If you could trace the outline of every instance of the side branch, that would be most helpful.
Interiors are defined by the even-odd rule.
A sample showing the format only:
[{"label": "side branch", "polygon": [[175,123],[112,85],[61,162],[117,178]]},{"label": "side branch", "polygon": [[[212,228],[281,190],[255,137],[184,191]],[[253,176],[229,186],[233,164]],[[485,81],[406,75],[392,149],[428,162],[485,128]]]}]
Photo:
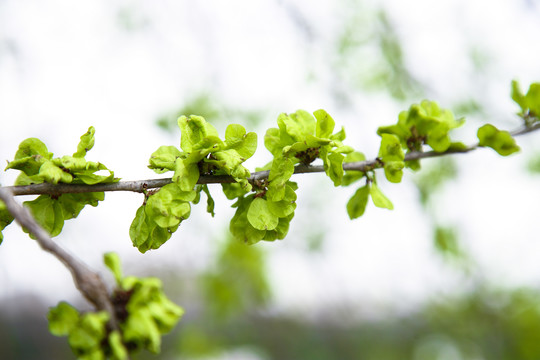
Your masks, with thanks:
[{"label": "side branch", "polygon": [[49,234],[35,221],[29,210],[15,201],[12,190],[8,187],[0,187],[0,198],[5,204],[7,209],[19,224],[22,227],[28,230],[36,239],[41,248],[50,253],[60,260],[71,272],[76,286],[86,299],[92,303],[97,309],[106,311],[110,316],[110,324],[113,329],[119,329],[115,316],[115,312],[106,287],[100,275],[89,269],[88,266],[62,248],[50,238]]},{"label": "side branch", "polygon": [[[45,183],[21,186],[8,186],[3,188],[10,191],[12,195],[38,195],[42,194],[59,195],[66,193],[112,192],[113,191],[127,191],[143,193],[148,189],[159,188],[164,186],[172,182],[172,178],[165,178],[161,179],[154,179],[130,181],[122,181],[115,183],[98,184],[94,185],[76,184],[55,184]],[[410,161],[469,152],[473,151],[480,147],[477,143],[462,149],[452,149],[447,151],[441,152],[430,151],[426,152],[412,152],[406,155],[404,161]],[[343,166],[344,170],[351,170],[364,172],[383,167],[383,164],[377,159],[358,162],[344,163]],[[214,176],[212,175],[204,175],[199,178],[198,184],[208,184],[231,183],[236,182],[231,176],[225,175]],[[295,167],[295,174],[325,172],[323,165],[304,165],[300,164]],[[540,129],[540,122],[531,126],[516,130],[510,133],[513,136],[520,136]],[[252,182],[268,178],[269,171],[252,172],[248,181]]]}]

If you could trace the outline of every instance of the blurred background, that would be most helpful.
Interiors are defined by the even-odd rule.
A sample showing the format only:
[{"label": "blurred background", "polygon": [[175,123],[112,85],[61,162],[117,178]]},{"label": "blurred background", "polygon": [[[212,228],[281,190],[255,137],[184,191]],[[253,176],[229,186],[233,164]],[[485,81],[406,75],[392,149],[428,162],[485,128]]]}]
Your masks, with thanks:
[{"label": "blurred background", "polygon": [[[427,97],[468,120],[453,138],[474,144],[477,128],[486,122],[511,131],[521,124],[509,95],[511,79],[518,79],[526,90],[531,82],[540,81],[540,4],[536,0],[371,1],[365,0],[145,1],[0,0],[0,155],[3,161],[12,160],[19,142],[29,137],[39,137],[57,157],[75,152],[79,137],[92,125],[96,127],[96,144],[86,159],[103,162],[125,181],[159,177],[146,167],[150,154],[162,145],[179,145],[180,133],[175,120],[181,114],[201,114],[223,134],[228,123],[238,123],[259,134],[259,151],[246,165],[252,170],[271,159],[263,144],[263,135],[281,112],[326,109],[347,133],[346,143],[374,159],[380,147],[376,127],[396,122],[398,112]],[[540,134],[519,137],[522,152],[504,159],[489,149],[423,162],[420,173],[407,172],[401,185],[389,184],[379,175],[379,185],[396,207],[392,212],[369,205],[364,217],[350,222],[344,206],[357,188],[335,188],[323,174],[299,175],[298,208],[286,240],[247,246],[231,240],[227,225],[234,212],[218,185],[210,188],[217,205],[214,219],[200,205],[193,208],[191,216],[162,248],[142,255],[132,245],[127,231],[143,195],[111,192],[97,208],[86,208],[77,219],[68,221],[56,241],[104,275],[112,287],[114,281],[101,262],[104,251],[117,251],[123,259],[125,274],[162,277],[166,293],[187,312],[175,330],[165,337],[160,356],[141,352],[136,359],[371,359],[375,360],[540,359],[540,176]],[[82,309],[90,309],[74,287],[69,272],[13,224],[4,230],[4,241],[0,247],[0,359],[72,359],[66,338],[56,338],[47,332],[46,310],[64,299]],[[0,184],[12,185],[17,172],[0,172]]]}]

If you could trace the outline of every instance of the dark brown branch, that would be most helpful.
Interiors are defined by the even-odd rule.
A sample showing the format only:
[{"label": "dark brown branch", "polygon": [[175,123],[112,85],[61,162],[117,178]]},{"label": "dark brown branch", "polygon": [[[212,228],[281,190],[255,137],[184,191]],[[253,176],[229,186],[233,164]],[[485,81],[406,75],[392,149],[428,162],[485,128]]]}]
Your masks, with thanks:
[{"label": "dark brown branch", "polygon": [[[76,184],[53,184],[45,183],[32,185],[18,186],[9,186],[5,188],[10,190],[13,195],[37,195],[41,194],[58,195],[69,193],[105,192],[120,191],[129,191],[142,193],[148,189],[155,188],[159,188],[172,182],[172,178],[165,178],[163,179],[154,179],[130,181],[121,181],[116,183],[98,184],[94,185]],[[465,153],[476,150],[480,145],[474,144],[463,149],[440,152],[431,151],[427,152],[414,152],[410,153],[405,156],[405,161],[410,161],[443,156],[454,154]],[[384,166],[378,159],[364,161],[347,163],[343,165],[344,170],[352,170],[365,172]],[[231,183],[236,182],[231,176],[223,175],[217,176],[201,176],[197,184],[208,184]],[[308,166],[300,164],[295,167],[295,174],[322,172],[326,171],[322,165],[312,165]],[[520,136],[540,129],[540,122],[531,126],[522,128],[509,133],[513,136]],[[260,171],[258,172],[253,172],[248,180],[251,182],[264,179],[268,177],[270,171]]]},{"label": "dark brown branch", "polygon": [[47,232],[38,224],[30,213],[28,209],[24,207],[15,201],[12,190],[8,187],[0,187],[0,198],[5,204],[7,209],[19,224],[22,227],[28,230],[36,239],[41,248],[50,253],[60,260],[70,271],[73,277],[75,285],[88,301],[92,303],[98,310],[103,310],[110,314],[110,324],[113,329],[119,329],[115,316],[115,312],[106,287],[100,275],[90,270],[88,266],[62,248],[55,242],[51,238]]}]

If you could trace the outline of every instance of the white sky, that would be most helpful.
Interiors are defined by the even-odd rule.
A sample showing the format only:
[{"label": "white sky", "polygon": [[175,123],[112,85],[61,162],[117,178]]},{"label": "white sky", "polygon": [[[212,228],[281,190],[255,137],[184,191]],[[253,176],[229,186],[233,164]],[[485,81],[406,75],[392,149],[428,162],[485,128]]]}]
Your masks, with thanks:
[{"label": "white sky", "polygon": [[[20,141],[33,136],[41,138],[57,156],[74,152],[80,135],[91,125],[96,126],[96,145],[86,158],[104,163],[125,180],[157,177],[146,168],[148,156],[162,144],[179,145],[179,134],[165,134],[154,125],[155,118],[179,106],[191,94],[209,88],[232,104],[268,110],[272,114],[259,132],[261,140],[265,128],[273,126],[279,112],[325,108],[348,131],[349,143],[372,157],[377,151],[376,127],[394,122],[400,107],[379,93],[355,93],[353,110],[341,110],[328,95],[331,76],[322,65],[331,40],[342,25],[336,15],[352,11],[340,2],[324,1],[215,1],[27,1],[3,0],[0,6],[0,155],[4,161],[12,158]],[[301,188],[298,207],[290,235],[282,242],[260,244],[271,253],[271,278],[277,290],[277,303],[284,309],[303,309],[307,303],[322,310],[327,302],[361,302],[366,309],[413,304],[433,294],[458,289],[463,280],[434,256],[427,219],[418,205],[415,187],[407,179],[402,185],[383,184],[383,190],[396,206],[393,213],[370,206],[364,218],[350,222],[344,207],[354,189],[336,189],[321,177],[304,175],[297,178]],[[489,113],[498,122],[513,128],[519,124],[510,120],[516,110],[508,96],[510,80],[517,77],[525,85],[540,78],[538,39],[540,32],[540,10],[524,1],[387,1],[382,2],[404,43],[407,64],[443,106],[461,99],[463,93],[482,92],[492,103]],[[488,150],[460,157],[462,177],[448,186],[441,198],[445,210],[437,215],[462,226],[462,240],[477,258],[490,280],[513,285],[539,283],[538,246],[539,178],[522,175],[527,153],[538,148],[535,134],[519,140],[525,153],[504,160]],[[142,196],[113,193],[97,208],[85,209],[78,219],[69,221],[58,241],[97,269],[102,269],[101,256],[104,251],[119,251],[129,272],[140,266],[203,267],[233,213],[224,197],[216,196],[221,205],[215,219],[210,219],[200,206],[164,248],[141,256],[131,245],[127,230]],[[34,291],[51,303],[77,295],[67,271],[12,224],[4,231],[5,242],[0,246],[0,298],[12,297],[21,292]],[[305,257],[301,236],[317,220],[328,232],[324,252]],[[467,59],[472,47],[477,47],[486,55],[488,78],[481,77]],[[306,46],[306,35],[300,32],[285,9],[293,7],[314,31],[313,42]],[[321,206],[320,219],[306,218],[301,212],[311,206]],[[136,30],[123,30],[118,19],[120,10],[126,14]],[[473,142],[476,123],[471,120],[461,134]],[[253,166],[269,160],[261,141],[257,161],[249,162]],[[306,65],[319,72],[317,81],[306,82]],[[16,178],[14,173],[0,173],[0,183],[7,186]]]}]

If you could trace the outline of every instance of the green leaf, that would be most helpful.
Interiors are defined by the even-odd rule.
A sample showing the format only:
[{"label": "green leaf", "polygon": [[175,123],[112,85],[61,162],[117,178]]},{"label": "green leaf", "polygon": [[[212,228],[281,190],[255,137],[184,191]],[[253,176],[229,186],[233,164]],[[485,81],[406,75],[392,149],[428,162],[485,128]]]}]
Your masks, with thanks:
[{"label": "green leaf", "polygon": [[401,146],[400,141],[396,135],[383,133],[381,136],[381,144],[379,152],[379,156],[382,160],[384,164],[385,177],[391,182],[395,183],[399,183],[402,178],[404,165],[404,153]]},{"label": "green leaf", "polygon": [[31,212],[34,218],[44,229],[48,233],[53,237],[59,235],[64,225],[64,216],[61,205],[57,200],[53,199],[48,195],[41,195],[34,200],[24,202],[24,204]]},{"label": "green leaf", "polygon": [[187,162],[187,159],[177,158],[175,165],[175,171],[174,175],[172,179],[175,183],[178,183],[183,191],[190,191],[194,188],[198,181],[200,175],[199,170],[197,163],[193,163]]},{"label": "green leaf", "polygon": [[123,276],[120,259],[117,253],[111,252],[109,252],[104,254],[104,262],[106,266],[110,269],[113,274],[118,285],[120,285]]},{"label": "green leaf", "polygon": [[335,126],[335,122],[329,114],[325,110],[321,109],[314,112],[315,118],[317,119],[316,130],[316,136],[319,138],[329,138],[333,131]]},{"label": "green leaf", "polygon": [[405,156],[398,137],[394,135],[383,133],[381,136],[381,143],[379,151],[379,155],[383,162],[396,161],[403,161]]},{"label": "green leaf", "polygon": [[257,134],[253,132],[247,133],[244,127],[240,125],[236,124],[232,124],[227,127],[225,135],[225,148],[235,150],[244,160],[244,161],[251,157],[255,152],[257,148]]},{"label": "green leaf", "polygon": [[7,209],[5,205],[1,200],[0,202],[0,244],[2,243],[3,239],[3,237],[2,230],[10,224],[14,219],[10,212]]},{"label": "green leaf", "polygon": [[273,159],[272,165],[268,179],[269,182],[267,196],[269,200],[276,201],[281,201],[284,197],[287,183],[294,172],[294,165],[292,161],[288,158],[282,157],[277,157]]},{"label": "green leaf", "polygon": [[88,205],[95,207],[97,206],[99,201],[103,201],[105,196],[103,192],[96,192],[94,193],[81,193],[65,194],[61,195],[56,199],[61,207],[63,216],[65,220],[76,218],[85,206]]},{"label": "green leaf", "polygon": [[282,152],[282,150],[286,143],[283,143],[280,137],[280,130],[276,128],[269,128],[266,133],[264,139],[265,147],[275,156],[279,156]]},{"label": "green leaf", "polygon": [[60,182],[65,183],[71,183],[73,179],[72,175],[68,173],[63,171],[60,167],[56,166],[52,161],[46,161],[40,168],[39,172],[39,176],[43,178],[48,183],[56,184]]},{"label": "green leaf", "polygon": [[479,146],[484,146],[489,147],[493,149],[498,153],[503,156],[507,156],[520,150],[520,148],[516,145],[515,141],[509,132],[499,130],[494,126],[490,124],[487,124],[478,129],[477,135],[479,140]]},{"label": "green leaf", "polygon": [[278,224],[278,217],[271,212],[265,199],[258,197],[260,198],[255,198],[249,207],[247,214],[247,218],[249,222],[255,229],[262,230],[271,230],[276,228]]},{"label": "green leaf", "polygon": [[[406,125],[402,123],[392,125],[388,126],[382,126],[378,128],[377,133],[380,137],[384,134],[394,135],[398,137],[403,147],[407,146],[406,142],[412,135],[409,129]],[[406,111],[400,113],[399,117],[402,118],[404,113],[405,116],[409,113]]]},{"label": "green leaf", "polygon": [[283,217],[279,218],[279,221],[277,226],[274,230],[268,231],[266,231],[266,233],[263,239],[263,240],[268,241],[273,241],[277,239],[284,239],[288,232],[290,224],[290,222],[294,216],[294,213],[292,213],[286,217]]},{"label": "green leaf", "polygon": [[448,132],[450,129],[446,123],[440,123],[432,129],[429,133],[427,138],[426,143],[433,148],[434,151],[439,152],[443,152],[447,150],[451,144],[451,141]]},{"label": "green leaf", "polygon": [[214,211],[215,207],[215,203],[214,200],[211,195],[209,189],[207,185],[203,185],[202,187],[202,191],[207,195],[207,212],[211,214],[212,217],[216,216],[215,215]]},{"label": "green leaf", "polygon": [[132,342],[138,345],[146,348],[153,353],[159,353],[161,342],[161,336],[158,328],[151,316],[149,310],[143,308],[129,316],[124,326],[124,340],[127,342]]},{"label": "green leaf", "polygon": [[193,115],[188,117],[182,115],[178,120],[178,125],[181,131],[181,149],[185,152],[190,153],[195,150],[197,150],[204,146],[208,138],[213,137],[218,137],[217,130],[202,117]]},{"label": "green leaf", "polygon": [[238,183],[224,183],[222,184],[221,184],[223,192],[227,198],[227,199],[232,200],[236,198],[240,197],[246,194],[248,192]]},{"label": "green leaf", "polygon": [[52,158],[53,154],[48,152],[46,145],[40,140],[36,138],[28,138],[20,143],[19,147],[15,155],[14,161],[8,163],[6,169],[15,169],[23,171],[28,176],[36,175],[38,173],[40,168],[43,163]]},{"label": "green leaf", "polygon": [[347,211],[350,219],[355,219],[362,216],[364,214],[368,201],[370,193],[370,188],[367,184],[357,190],[355,193],[347,203]]},{"label": "green leaf", "polygon": [[296,202],[297,197],[295,192],[291,186],[287,185],[286,187],[285,194],[283,200],[277,201],[273,201],[267,200],[267,204],[268,208],[271,213],[279,218],[286,217],[293,213],[296,208]]},{"label": "green leaf", "polygon": [[49,330],[53,335],[58,336],[65,336],[69,334],[77,325],[79,321],[79,313],[74,307],[69,304],[65,302],[61,302],[55,307],[50,309],[48,313],[47,318],[49,322]]},{"label": "green leaf", "polygon": [[146,205],[146,214],[159,226],[163,228],[169,228],[178,226],[181,222],[189,217],[191,208],[189,202],[194,200],[196,196],[196,191],[182,191],[178,185],[173,183],[164,186],[156,193],[149,196]]},{"label": "green leaf", "polygon": [[157,325],[159,330],[162,334],[170,332],[178,322],[184,313],[183,309],[175,304],[171,301],[161,292],[157,293],[149,300],[153,300],[147,305],[153,318]]},{"label": "green leaf", "polygon": [[113,360],[124,360],[128,358],[128,351],[124,345],[122,341],[122,336],[118,330],[113,330],[110,334],[108,338],[108,342],[112,353],[110,358]]},{"label": "green leaf", "polygon": [[182,157],[182,152],[174,146],[161,146],[150,156],[148,168],[152,169],[157,173],[163,173],[169,171],[174,171],[176,167],[176,159]]},{"label": "green leaf", "polygon": [[230,232],[236,239],[247,244],[252,244],[256,243],[264,238],[267,231],[255,229],[250,223],[247,218],[247,212],[254,198],[254,194],[247,197],[242,197],[232,206],[237,208],[235,213],[230,222]]},{"label": "green leaf", "polygon": [[393,210],[393,205],[389,199],[382,193],[376,183],[372,183],[369,192],[373,201],[374,205],[380,208],[387,208],[385,209]]},{"label": "green leaf", "polygon": [[512,83],[512,90],[511,94],[512,98],[520,107],[522,111],[521,111],[520,115],[530,115],[536,117],[537,122],[540,115],[540,83],[532,83],[529,88],[527,94],[524,95],[521,90],[518,82],[514,80]]},{"label": "green leaf", "polygon": [[331,141],[332,140],[337,141],[341,141],[345,140],[346,136],[346,134],[344,128],[342,127],[339,132],[334,133],[334,134],[329,137]]},{"label": "green leaf", "polygon": [[335,152],[330,152],[326,159],[328,160],[324,164],[326,174],[327,174],[334,183],[334,186],[338,186],[341,185],[344,173],[343,168],[343,163],[345,158],[342,154]]},{"label": "green leaf", "polygon": [[157,249],[166,242],[177,229],[177,227],[165,228],[159,226],[145,213],[146,206],[139,207],[129,230],[129,234],[134,246],[137,247],[142,254],[151,249]]},{"label": "green leaf", "polygon": [[384,168],[385,176],[387,180],[393,183],[400,183],[403,175],[403,168],[405,167],[405,163],[402,161],[391,161],[385,163]]},{"label": "green leaf", "polygon": [[522,91],[518,81],[514,80],[511,83],[511,98],[519,105],[522,110],[522,112],[526,112],[528,108],[527,102],[525,96]]},{"label": "green leaf", "polygon": [[64,220],[68,220],[77,217],[85,205],[97,206],[99,201],[104,199],[104,192],[98,192],[96,193],[85,193],[63,194],[55,198],[48,195],[41,195],[34,200],[24,202],[24,204],[31,212],[36,221],[53,237],[57,236],[63,228],[64,224]]},{"label": "green leaf", "polygon": [[290,143],[297,142],[302,142],[307,135],[314,135],[316,131],[316,122],[312,115],[303,110],[299,110],[291,114],[280,114],[277,121],[280,131],[281,139],[286,138],[285,134],[289,136],[292,140]]},{"label": "green leaf", "polygon": [[81,139],[77,147],[77,152],[73,154],[73,157],[78,158],[84,158],[87,152],[93,148],[95,140],[94,137],[95,131],[95,127],[91,126],[86,133],[81,136],[80,139]]},{"label": "green leaf", "polygon": [[110,316],[104,311],[103,312],[91,313],[86,313],[80,317],[78,326],[73,329],[69,334],[68,341],[70,345],[75,352],[81,352],[86,353],[87,357],[91,352],[101,351],[101,341],[105,338],[106,330],[106,324]]}]

